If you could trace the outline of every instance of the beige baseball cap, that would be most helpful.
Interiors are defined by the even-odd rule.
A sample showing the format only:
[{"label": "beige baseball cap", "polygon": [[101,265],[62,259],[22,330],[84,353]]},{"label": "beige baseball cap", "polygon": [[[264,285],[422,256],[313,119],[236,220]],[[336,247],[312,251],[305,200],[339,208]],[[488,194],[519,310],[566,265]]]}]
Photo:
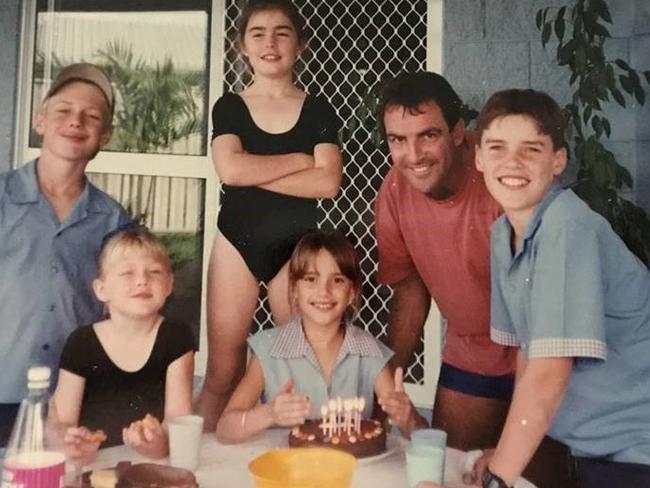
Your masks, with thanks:
[{"label": "beige baseball cap", "polygon": [[83,81],[91,83],[98,87],[103,93],[107,101],[111,116],[114,111],[114,94],[110,78],[102,69],[95,65],[90,63],[76,63],[67,66],[62,69],[54,80],[45,98],[47,100],[56,93],[64,86],[70,82],[75,81]]}]

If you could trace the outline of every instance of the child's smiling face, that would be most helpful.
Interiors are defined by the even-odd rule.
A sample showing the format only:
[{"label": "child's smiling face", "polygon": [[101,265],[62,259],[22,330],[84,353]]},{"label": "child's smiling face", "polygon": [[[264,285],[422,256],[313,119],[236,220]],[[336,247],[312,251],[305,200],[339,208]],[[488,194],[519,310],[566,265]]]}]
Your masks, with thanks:
[{"label": "child's smiling face", "polygon": [[295,62],[303,47],[292,23],[288,16],[281,9],[266,9],[252,14],[248,22],[241,46],[242,52],[249,62],[255,74],[267,76],[273,78],[280,76],[285,76],[292,71]]},{"label": "child's smiling face", "polygon": [[538,126],[532,117],[525,115],[507,115],[494,119],[482,134],[480,143],[476,149],[476,163],[479,170],[484,173],[487,189],[503,208],[509,219],[521,222],[529,222],[535,208],[542,200],[552,185],[555,178],[562,173],[566,165],[566,150],[562,148],[554,151],[551,136],[540,133]]},{"label": "child's smiling face", "polygon": [[98,298],[107,304],[111,315],[118,314],[132,318],[144,318],[157,315],[172,291],[173,277],[167,266],[158,259],[154,254],[143,249],[122,249],[116,251],[109,259],[104,273],[94,283],[95,292]]},{"label": "child's smiling face", "polygon": [[352,281],[342,273],[334,258],[328,251],[321,249],[311,260],[303,276],[297,280],[293,288],[293,294],[304,326],[339,326],[347,308],[353,303],[357,292],[354,288]]}]

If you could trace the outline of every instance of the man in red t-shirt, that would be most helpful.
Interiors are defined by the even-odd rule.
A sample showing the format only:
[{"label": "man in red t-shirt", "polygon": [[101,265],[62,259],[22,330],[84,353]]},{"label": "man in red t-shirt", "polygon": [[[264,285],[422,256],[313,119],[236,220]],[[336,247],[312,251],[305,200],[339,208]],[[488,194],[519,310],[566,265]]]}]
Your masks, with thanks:
[{"label": "man in red t-shirt", "polygon": [[[389,344],[395,352],[394,366],[406,366],[421,336],[423,326],[433,298],[447,322],[440,375],[431,424],[448,432],[448,446],[465,450],[496,446],[506,417],[513,389],[516,349],[495,344],[490,338],[490,226],[502,211],[486,189],[482,175],[475,169],[473,133],[466,131],[461,114],[462,102],[447,81],[438,74],[421,72],[401,74],[384,87],[378,113],[392,160],[392,167],[383,181],[375,203],[375,218],[379,255],[379,281],[393,287],[388,328]],[[549,486],[564,486],[561,482]]]}]

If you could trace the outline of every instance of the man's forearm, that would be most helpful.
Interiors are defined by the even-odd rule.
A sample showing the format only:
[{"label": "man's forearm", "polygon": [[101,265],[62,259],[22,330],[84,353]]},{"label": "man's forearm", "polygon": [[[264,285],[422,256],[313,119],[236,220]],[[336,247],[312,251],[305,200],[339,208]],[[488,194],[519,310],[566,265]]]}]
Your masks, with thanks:
[{"label": "man's forearm", "polygon": [[431,298],[424,284],[416,274],[395,284],[393,288],[394,293],[390,303],[390,315],[388,323],[388,333],[389,345],[395,353],[393,360],[395,366],[407,367],[410,359],[420,340],[424,324],[430,308]]}]

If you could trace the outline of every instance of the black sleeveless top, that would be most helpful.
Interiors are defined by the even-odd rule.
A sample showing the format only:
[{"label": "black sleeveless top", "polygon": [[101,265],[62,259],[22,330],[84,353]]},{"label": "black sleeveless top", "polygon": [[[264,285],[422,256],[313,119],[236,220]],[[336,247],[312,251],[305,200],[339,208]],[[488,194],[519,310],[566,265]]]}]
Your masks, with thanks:
[{"label": "black sleeveless top", "polygon": [[[232,186],[224,184],[218,223],[219,230],[236,248],[255,277],[261,281],[271,280],[288,260],[296,243],[305,232],[316,227],[320,218],[315,199],[298,197],[277,193],[253,186]],[[245,103],[239,95],[226,92],[215,104],[212,111],[213,127],[213,139],[219,135],[230,134],[238,136],[245,151],[252,154],[265,155],[286,154],[300,152],[313,155],[315,145],[322,143],[338,143],[338,131],[341,124],[331,105],[323,97],[307,95],[296,123],[288,132],[274,134],[265,132],[256,125]]]}]

